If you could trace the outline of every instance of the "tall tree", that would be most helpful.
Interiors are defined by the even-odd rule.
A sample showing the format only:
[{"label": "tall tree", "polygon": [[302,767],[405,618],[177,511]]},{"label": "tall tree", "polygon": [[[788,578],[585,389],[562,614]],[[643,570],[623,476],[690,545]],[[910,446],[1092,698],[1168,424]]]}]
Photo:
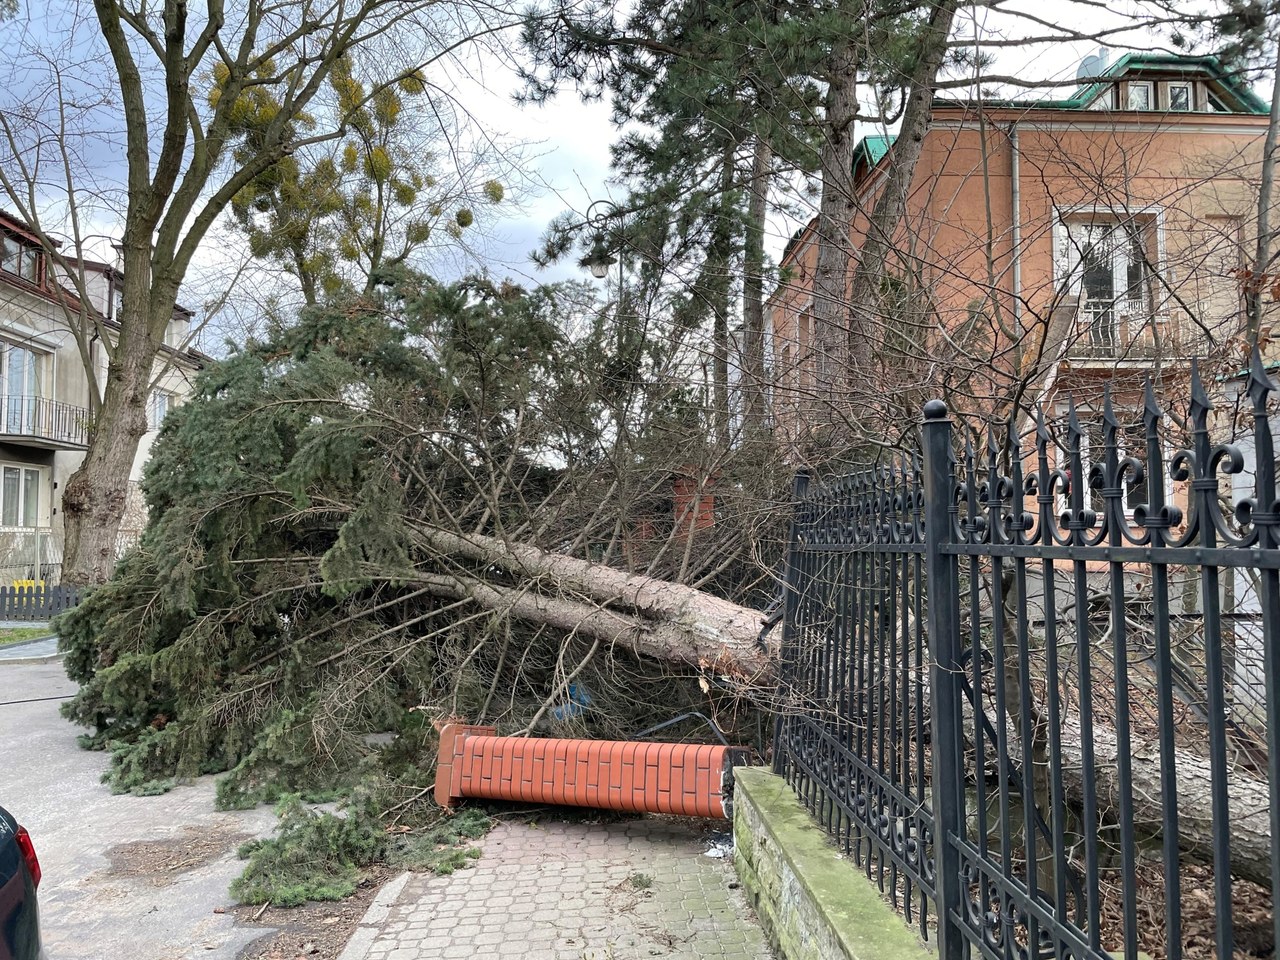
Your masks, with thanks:
[{"label": "tall tree", "polygon": [[763,241],[769,183],[779,168],[810,169],[815,153],[813,116],[817,91],[802,63],[812,54],[793,21],[779,16],[780,3],[751,3],[740,0],[689,0],[677,5],[643,2],[621,23],[614,17],[612,5],[558,7],[558,16],[529,23],[524,37],[537,65],[527,73],[532,99],[545,99],[567,83],[589,98],[611,95],[618,127],[629,129],[614,150],[615,168],[629,188],[630,238],[651,262],[643,276],[671,290],[670,306],[681,323],[711,326],[714,429],[722,444],[728,444],[731,336],[736,273],[744,272],[739,385],[746,430],[761,429],[767,417],[763,340]]},{"label": "tall tree", "polygon": [[[111,573],[128,478],[139,440],[147,429],[146,408],[155,364],[182,283],[202,241],[239,193],[298,150],[340,138],[353,111],[376,105],[383,91],[414,76],[467,39],[496,28],[500,9],[455,3],[448,12],[438,0],[363,0],[335,7],[305,2],[285,10],[271,0],[246,0],[230,14],[220,0],[208,0],[197,8],[184,1],[94,0],[93,10],[112,94],[123,129],[123,177],[127,192],[121,245],[124,279],[119,331],[108,342],[109,364],[86,458],[63,489],[63,515],[66,532],[64,575],[70,582],[99,583]],[[0,181],[9,200],[54,250],[54,225],[42,222],[40,162],[73,170],[79,146],[71,129],[55,140],[42,134],[74,108],[65,100],[54,105],[57,117],[33,117],[25,105],[11,102],[0,115],[10,154],[0,166]],[[356,51],[377,49],[379,63],[392,64],[338,115],[336,125],[321,125],[315,120],[336,75]],[[13,84],[9,96],[20,96],[20,85]],[[72,331],[88,339],[92,331]]]},{"label": "tall tree", "polygon": [[849,294],[847,335],[849,339],[850,374],[859,389],[865,389],[870,365],[868,345],[872,342],[869,332],[879,327],[877,300],[884,284],[887,258],[895,243],[895,234],[904,214],[916,167],[931,120],[935,84],[947,53],[947,45],[959,0],[939,0],[916,32],[914,62],[907,64],[906,77],[909,83],[901,125],[892,149],[889,173],[869,218],[869,225]]}]

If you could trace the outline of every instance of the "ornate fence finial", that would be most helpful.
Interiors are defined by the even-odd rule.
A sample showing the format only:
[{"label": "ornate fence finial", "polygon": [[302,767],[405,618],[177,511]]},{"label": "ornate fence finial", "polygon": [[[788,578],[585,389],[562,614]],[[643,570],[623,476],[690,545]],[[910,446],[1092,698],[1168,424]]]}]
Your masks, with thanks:
[{"label": "ornate fence finial", "polygon": [[1156,431],[1163,414],[1155,394],[1153,383],[1151,378],[1148,376],[1144,378],[1144,401],[1143,416],[1145,430],[1149,435]]},{"label": "ornate fence finial", "polygon": [[1213,405],[1204,387],[1197,360],[1192,358],[1191,365],[1191,402],[1190,413],[1193,427],[1196,431],[1207,430],[1207,422],[1208,414],[1213,410]]},{"label": "ornate fence finial", "polygon": [[1015,460],[1020,459],[1022,450],[1022,437],[1017,425],[1017,414],[1015,410],[1010,417],[1006,425],[1006,445],[1011,455]]},{"label": "ornate fence finial", "polygon": [[1255,345],[1251,352],[1248,376],[1248,393],[1253,403],[1255,413],[1261,411],[1265,412],[1267,397],[1277,389],[1265,368],[1259,348]]},{"label": "ornate fence finial", "polygon": [[1083,429],[1078,418],[1074,396],[1068,396],[1067,440],[1068,452],[1079,454],[1084,434]]},{"label": "ornate fence finial", "polygon": [[1047,451],[1048,446],[1053,440],[1053,436],[1049,429],[1045,419],[1043,407],[1037,403],[1035,410],[1035,418],[1036,424],[1035,429],[1036,447],[1039,452]]},{"label": "ornate fence finial", "polygon": [[1111,384],[1108,382],[1104,386],[1103,422],[1107,424],[1119,429],[1120,425],[1115,413],[1112,398]]}]

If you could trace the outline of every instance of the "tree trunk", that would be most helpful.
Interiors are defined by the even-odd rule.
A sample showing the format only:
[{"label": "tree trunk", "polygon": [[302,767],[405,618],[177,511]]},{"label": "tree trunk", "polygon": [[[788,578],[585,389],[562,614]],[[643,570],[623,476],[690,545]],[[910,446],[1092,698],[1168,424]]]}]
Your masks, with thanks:
[{"label": "tree trunk", "polygon": [[[1270,801],[1267,781],[1239,772],[1231,778],[1228,788],[1232,875],[1271,888],[1271,858]],[[1176,750],[1178,835],[1181,849],[1202,863],[1213,863],[1212,836],[1211,768],[1208,759],[1182,749]],[[1160,752],[1156,744],[1133,743],[1130,753],[1135,824],[1155,832],[1162,830],[1164,813]],[[1091,733],[1095,764],[1092,774],[1100,810],[1118,811],[1122,789],[1118,768],[1118,738],[1112,727],[1094,723]],[[1078,724],[1069,722],[1063,724],[1064,783],[1069,797],[1076,803],[1082,802],[1085,777],[1081,750],[1082,732]]]},{"label": "tree trunk", "polygon": [[497,583],[477,575],[427,576],[422,583],[453,599],[468,596],[487,609],[508,611],[516,617],[624,645],[637,653],[721,673],[767,688],[773,684],[773,659],[767,647],[757,641],[763,618],[759,612],[710,595],[693,588],[520,544],[480,535],[465,535],[425,525],[417,530],[424,544],[435,553],[486,571],[499,571],[515,585]]},{"label": "tree trunk", "polygon": [[732,146],[726,150],[722,162],[719,194],[716,200],[716,219],[704,269],[708,301],[712,312],[713,410],[715,440],[722,450],[730,446],[729,356],[729,320],[732,286],[730,273],[733,257],[735,222],[732,194],[736,178],[735,150]]},{"label": "tree trunk", "polygon": [[959,0],[946,0],[936,7],[921,42],[921,49],[910,80],[910,89],[901,127],[892,147],[888,176],[877,199],[862,246],[849,300],[848,348],[851,380],[855,390],[866,396],[876,381],[870,368],[873,344],[884,342],[884,326],[895,318],[882,316],[878,303],[888,256],[894,248],[894,235],[903,217],[916,166],[931,119],[936,75],[945,57],[947,41]]},{"label": "tree trunk", "polygon": [[852,168],[855,148],[854,123],[858,113],[857,92],[857,61],[851,40],[845,38],[835,45],[827,62],[824,131],[820,160],[822,188],[817,227],[817,260],[813,284],[814,352],[818,393],[836,398],[844,395],[845,349],[849,339],[847,328],[847,286],[851,256],[850,232],[855,210],[855,200]]},{"label": "tree trunk", "polygon": [[764,352],[765,322],[763,306],[764,266],[764,235],[772,152],[770,144],[762,137],[757,136],[755,145],[745,237],[745,266],[743,296],[742,370],[743,424],[744,434],[749,441],[765,433],[768,413],[766,377]]},{"label": "tree trunk", "polygon": [[84,461],[68,479],[62,497],[64,536],[63,581],[74,584],[93,585],[107,581],[114,570],[119,528],[127,502],[131,473],[141,437],[147,432],[147,408],[158,344],[173,313],[176,284],[152,276],[150,242],[133,243],[125,236],[125,275],[138,278],[125,283],[122,314],[138,317],[141,322],[124,323],[111,353],[100,403]]},{"label": "tree trunk", "polygon": [[1245,299],[1248,343],[1251,347],[1258,343],[1261,331],[1263,292],[1272,257],[1270,252],[1273,229],[1271,225],[1271,210],[1280,133],[1280,42],[1277,47],[1273,93],[1269,115],[1269,121],[1264,142],[1259,196],[1257,236],[1252,279],[1245,284]]}]

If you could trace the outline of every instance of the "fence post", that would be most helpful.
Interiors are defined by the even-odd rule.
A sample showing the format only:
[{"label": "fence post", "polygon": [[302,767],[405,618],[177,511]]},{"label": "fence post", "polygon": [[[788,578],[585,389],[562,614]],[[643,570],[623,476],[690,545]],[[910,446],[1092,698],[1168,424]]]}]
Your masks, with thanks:
[{"label": "fence post", "polygon": [[951,839],[962,835],[964,822],[963,735],[960,682],[962,675],[958,570],[957,556],[942,552],[942,546],[952,540],[951,507],[954,501],[954,479],[951,454],[952,424],[944,401],[932,400],[923,409],[924,494],[932,746],[932,793],[939,950],[941,960],[960,960],[968,953],[957,917],[963,916],[966,893],[962,882],[959,851]]},{"label": "fence post", "polygon": [[810,477],[808,468],[800,468],[794,477],[792,494],[793,512],[789,526],[787,560],[784,573],[783,616],[780,644],[778,695],[773,743],[773,773],[784,776],[786,769],[784,752],[781,748],[787,707],[784,691],[790,677],[790,670],[794,665],[794,623],[798,596],[795,588],[797,579],[800,548],[798,537],[798,518],[802,509],[801,502],[808,488]]}]

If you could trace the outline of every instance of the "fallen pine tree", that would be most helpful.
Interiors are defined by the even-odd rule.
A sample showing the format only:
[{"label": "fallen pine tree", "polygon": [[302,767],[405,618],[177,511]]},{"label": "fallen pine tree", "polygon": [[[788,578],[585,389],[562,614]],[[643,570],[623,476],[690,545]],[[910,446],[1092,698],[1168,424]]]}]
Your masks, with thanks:
[{"label": "fallen pine tree", "polygon": [[117,788],[148,792],[201,772],[224,771],[219,802],[245,804],[297,790],[319,792],[366,775],[370,735],[395,732],[397,747],[379,753],[397,767],[386,805],[394,808],[431,784],[433,721],[449,716],[496,723],[505,730],[621,737],[693,709],[711,715],[740,741],[763,743],[764,724],[755,695],[772,687],[757,607],[775,590],[758,552],[776,550],[784,516],[772,508],[771,474],[753,461],[751,500],[722,500],[716,528],[695,534],[672,505],[672,478],[726,473],[700,424],[673,406],[672,379],[657,368],[618,374],[607,329],[570,343],[557,326],[573,291],[525,291],[474,279],[450,286],[410,276],[380,301],[320,311],[206,369],[191,400],[167,419],[143,481],[150,517],[138,546],[120,564],[115,577],[59,622],[69,674],[82,686],[64,712],[91,730],[85,743],[113,750],[112,781]]},{"label": "fallen pine tree", "polygon": [[[701,435],[699,424],[667,416],[662,378],[590,382],[585,371],[600,369],[601,343],[565,344],[548,318],[557,301],[477,284],[464,291],[427,284],[398,292],[399,309],[323,313],[210,367],[192,401],[168,417],[146,475],[149,525],[112,580],[59,622],[69,674],[82,685],[64,712],[91,730],[85,744],[113,750],[111,780],[118,789],[158,790],[176,778],[224,770],[219,802],[245,805],[298,790],[318,796],[372,777],[379,785],[367,808],[386,820],[411,819],[424,805],[434,774],[434,721],[453,716],[494,723],[505,731],[620,737],[691,710],[712,715],[737,741],[764,745],[770,712],[803,704],[774,702],[776,650],[759,640],[762,604],[777,588],[766,573],[779,553],[786,514],[776,477],[755,461],[742,471],[760,484],[725,506],[713,530],[694,534],[658,491],[689,464]],[[1261,882],[1269,876],[1270,838],[1265,828],[1265,785],[1244,774],[1230,784],[1236,874]],[[1183,845],[1193,858],[1209,858],[1209,794],[1198,756],[1178,758]],[[1091,776],[1109,808],[1118,801],[1113,731],[1096,728],[1094,771],[1080,767],[1078,739],[1065,745],[1065,778],[1074,796]],[[1139,815],[1152,824],[1160,818],[1159,762],[1143,756],[1134,765]],[[650,413],[641,430],[602,429],[601,421],[636,408]],[[704,477],[730,465],[699,452]],[[370,747],[370,736],[396,733],[390,746]]]}]

